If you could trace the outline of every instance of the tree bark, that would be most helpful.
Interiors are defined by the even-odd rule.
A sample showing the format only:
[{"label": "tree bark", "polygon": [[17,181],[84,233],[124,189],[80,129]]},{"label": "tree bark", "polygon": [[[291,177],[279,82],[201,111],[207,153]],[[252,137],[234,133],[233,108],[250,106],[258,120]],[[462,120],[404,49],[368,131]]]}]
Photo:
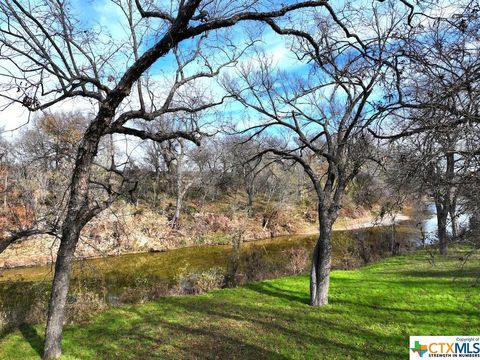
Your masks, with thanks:
[{"label": "tree bark", "polygon": [[451,222],[452,232],[452,237],[456,238],[458,234],[458,225],[456,216],[457,202],[456,190],[453,184],[455,177],[455,160],[453,151],[446,154],[447,164],[446,175],[448,187],[448,205],[446,209],[450,218]]},{"label": "tree bark", "polygon": [[178,228],[179,226],[179,222],[182,208],[183,202],[183,195],[181,192],[179,195],[178,193],[176,197],[175,210],[174,215],[172,221],[172,228]]},{"label": "tree bark", "polygon": [[57,256],[48,313],[44,347],[43,359],[54,359],[59,358],[62,352],[61,343],[64,322],[65,308],[69,285],[74,252],[82,229],[89,219],[88,199],[89,179],[93,160],[96,155],[99,142],[106,126],[106,121],[96,119],[89,127],[78,150],[77,157],[70,187],[70,194],[66,216],[63,223],[60,247]]},{"label": "tree bark", "polygon": [[252,208],[253,206],[254,196],[254,192],[251,186],[247,185],[246,184],[247,202],[247,206],[248,208]]},{"label": "tree bark", "polygon": [[75,223],[66,227],[70,228],[70,232],[64,232],[58,253],[55,268],[55,274],[53,282],[48,314],[44,348],[44,359],[54,359],[59,358],[62,352],[61,343],[64,322],[65,306],[68,293],[73,257],[79,236],[79,228]]},{"label": "tree bark", "polygon": [[320,231],[319,238],[314,248],[310,278],[310,304],[313,306],[320,306],[328,304],[328,298],[331,262],[331,250],[332,246],[331,242],[332,226],[333,222],[327,212],[319,209]]},{"label": "tree bark", "polygon": [[456,211],[456,207],[455,203],[450,204],[449,215],[451,223],[452,233],[452,237],[454,240],[458,237],[459,231],[459,227],[457,219]]},{"label": "tree bark", "polygon": [[437,223],[437,228],[438,227],[437,231],[439,243],[439,251],[441,255],[446,255],[448,250],[447,239],[448,241],[447,234],[447,224],[448,212],[445,206],[436,201]]}]

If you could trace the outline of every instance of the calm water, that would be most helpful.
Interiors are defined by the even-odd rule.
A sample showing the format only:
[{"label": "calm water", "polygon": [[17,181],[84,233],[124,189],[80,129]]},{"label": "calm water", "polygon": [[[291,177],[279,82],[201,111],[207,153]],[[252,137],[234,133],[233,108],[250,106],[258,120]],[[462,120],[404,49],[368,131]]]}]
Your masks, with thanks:
[{"label": "calm water", "polygon": [[[232,245],[217,245],[185,248],[158,253],[145,253],[79,261],[74,266],[69,304],[72,308],[81,307],[81,299],[87,302],[84,307],[140,302],[168,294],[170,289],[179,282],[179,275],[194,272],[198,273],[213,268],[226,269],[231,258]],[[418,219],[391,226],[348,231],[335,231],[333,238],[333,268],[350,268],[396,253],[409,251],[420,244],[420,225],[427,233],[432,231],[432,221],[431,216],[419,221]],[[31,267],[0,270],[0,328],[16,325],[23,322],[33,322],[42,321],[46,308],[52,276],[52,266]],[[262,277],[271,277],[292,272],[292,254],[300,254],[309,257],[317,238],[316,234],[307,236],[286,236],[246,243],[242,244],[240,272],[249,273],[249,266],[254,266],[266,273]]]},{"label": "calm water", "polygon": [[[423,229],[427,243],[431,243],[437,239],[437,227],[436,208],[434,203],[430,203],[425,205],[425,211],[431,216],[428,216],[423,220],[421,225]],[[458,225],[460,229],[467,228],[469,223],[469,215],[465,213],[461,213],[458,217]],[[452,230],[450,220],[447,223],[447,230],[448,234],[452,235]]]}]

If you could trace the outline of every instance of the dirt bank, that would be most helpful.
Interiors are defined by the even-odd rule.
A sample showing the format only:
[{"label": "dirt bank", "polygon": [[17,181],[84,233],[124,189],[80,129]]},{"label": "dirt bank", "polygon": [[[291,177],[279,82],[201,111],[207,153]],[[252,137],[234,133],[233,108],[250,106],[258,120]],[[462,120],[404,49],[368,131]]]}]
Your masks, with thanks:
[{"label": "dirt bank", "polygon": [[[245,241],[253,241],[276,236],[289,235],[312,234],[318,233],[317,223],[308,220],[311,216],[296,212],[295,209],[286,209],[280,214],[265,221],[264,214],[245,217],[203,212],[194,214],[190,219],[186,219],[181,229],[170,229],[167,219],[163,216],[144,209],[129,212],[122,208],[123,212],[106,213],[87,226],[83,233],[77,249],[76,255],[79,259],[112,256],[130,253],[165,251],[188,246],[200,246],[222,244],[229,244],[233,236],[237,236],[241,233]],[[10,268],[22,266],[42,265],[54,262],[59,240],[49,237],[33,237],[12,246],[0,255],[0,268]],[[385,217],[381,219],[371,214],[365,214],[356,218],[340,217],[334,225],[334,230],[351,230],[377,226],[387,226],[393,223],[408,220],[408,216],[401,214]]]}]

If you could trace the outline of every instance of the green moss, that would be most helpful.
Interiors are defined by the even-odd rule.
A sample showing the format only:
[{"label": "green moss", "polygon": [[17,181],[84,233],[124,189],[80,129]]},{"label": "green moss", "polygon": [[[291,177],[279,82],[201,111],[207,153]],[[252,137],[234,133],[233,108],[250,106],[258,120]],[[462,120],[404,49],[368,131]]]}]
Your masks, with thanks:
[{"label": "green moss", "polygon": [[[391,258],[357,270],[332,272],[330,304],[321,308],[313,308],[308,305],[309,282],[306,275],[283,278],[251,284],[241,288],[218,290],[200,296],[168,297],[156,302],[133,306],[123,306],[109,310],[91,319],[88,323],[66,327],[63,341],[65,359],[214,359],[404,359],[408,357],[408,335],[477,335],[480,327],[480,291],[475,285],[480,269],[479,258],[472,258],[462,270],[458,259],[462,250],[448,258],[437,258],[433,267],[428,260],[428,255],[422,252]],[[0,337],[0,359],[38,359],[42,344],[42,327],[25,327],[20,330]]]}]

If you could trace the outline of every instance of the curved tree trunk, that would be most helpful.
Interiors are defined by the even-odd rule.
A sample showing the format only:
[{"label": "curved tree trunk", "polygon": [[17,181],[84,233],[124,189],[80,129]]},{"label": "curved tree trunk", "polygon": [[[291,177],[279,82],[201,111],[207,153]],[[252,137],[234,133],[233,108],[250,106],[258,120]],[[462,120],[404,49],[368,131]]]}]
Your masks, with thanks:
[{"label": "curved tree trunk", "polygon": [[331,250],[332,221],[326,212],[319,212],[320,224],[320,235],[314,249],[310,277],[310,304],[313,306],[319,306],[328,304],[328,298],[331,262]]},{"label": "curved tree trunk", "polygon": [[44,347],[43,359],[57,359],[62,353],[61,342],[64,322],[65,308],[69,285],[74,252],[82,229],[89,219],[88,199],[89,179],[93,160],[96,155],[100,139],[104,129],[99,127],[99,122],[95,121],[90,125],[78,150],[77,157],[70,187],[70,194],[66,216],[63,223],[61,241],[57,256],[48,313]]},{"label": "curved tree trunk", "polygon": [[64,232],[58,253],[55,268],[55,274],[53,282],[48,314],[44,348],[44,359],[55,359],[60,357],[62,351],[61,346],[61,342],[64,322],[65,308],[69,285],[73,257],[79,236],[79,228],[73,224],[69,227],[72,232]]}]

